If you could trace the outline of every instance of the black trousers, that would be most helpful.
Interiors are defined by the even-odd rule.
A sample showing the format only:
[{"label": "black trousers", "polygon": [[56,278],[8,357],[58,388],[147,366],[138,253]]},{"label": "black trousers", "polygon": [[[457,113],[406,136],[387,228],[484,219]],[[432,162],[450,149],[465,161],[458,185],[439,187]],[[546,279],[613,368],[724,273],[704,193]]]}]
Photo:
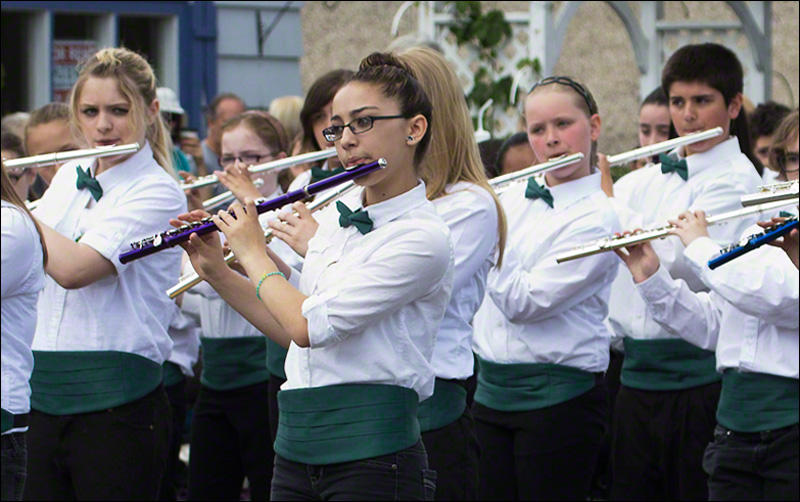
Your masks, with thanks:
[{"label": "black trousers", "polygon": [[751,501],[762,501],[776,500],[787,501],[800,499],[800,490],[798,486],[799,469],[798,454],[800,445],[797,424],[779,430],[756,433],[737,433],[718,425],[715,431],[714,440],[706,449],[703,466],[709,476],[709,500]]},{"label": "black trousers", "polygon": [[708,478],[702,467],[703,456],[706,447],[713,439],[713,434],[716,423],[715,415],[721,387],[719,382],[686,390],[672,391],[643,391],[622,386],[617,397],[613,423],[613,436],[612,457],[613,467],[612,500],[708,500]]},{"label": "black trousers", "polygon": [[252,500],[269,500],[270,488],[273,470],[273,442],[269,430],[268,381],[232,390],[218,391],[202,386],[194,410],[192,422],[189,472],[189,500],[239,500],[245,475],[249,480]]},{"label": "black trousers", "polygon": [[459,419],[442,428],[422,433],[422,440],[428,455],[429,468],[437,473],[435,500],[477,500],[479,463],[480,450],[475,429],[475,423],[470,409],[467,407]]},{"label": "black trousers", "polygon": [[479,442],[481,446],[479,500],[586,500],[595,466],[605,431],[608,411],[606,386],[599,380],[594,388],[582,395],[569,401],[539,410],[516,412],[503,412],[488,408],[476,402],[473,408]]},{"label": "black trousers", "polygon": [[434,496],[436,473],[429,469],[424,445],[419,440],[415,445],[399,452],[363,460],[326,465],[311,465],[294,462],[276,455],[272,494],[273,500],[290,501],[319,501],[417,500],[433,501]]},{"label": "black trousers", "polygon": [[186,381],[185,379],[178,383],[164,388],[172,411],[172,424],[171,433],[168,451],[167,463],[161,485],[159,500],[164,501],[175,501],[177,498],[177,490],[176,473],[178,469],[180,449],[182,444],[184,427],[187,411]]},{"label": "black trousers", "polygon": [[59,416],[50,415],[31,410],[30,428],[27,433],[28,451],[28,473],[24,500],[158,500],[161,482],[166,465],[171,423],[171,411],[163,386],[159,386],[156,390],[136,401],[118,407],[91,413]]}]

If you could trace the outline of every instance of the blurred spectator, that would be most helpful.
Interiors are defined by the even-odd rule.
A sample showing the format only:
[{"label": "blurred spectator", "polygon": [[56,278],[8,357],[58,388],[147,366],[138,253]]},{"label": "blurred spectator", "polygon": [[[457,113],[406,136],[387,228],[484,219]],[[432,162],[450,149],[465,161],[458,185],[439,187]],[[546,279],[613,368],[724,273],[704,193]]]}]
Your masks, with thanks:
[{"label": "blurred spectator", "polygon": [[534,153],[528,141],[528,137],[526,132],[519,132],[512,135],[507,139],[503,143],[499,149],[496,168],[497,175],[503,175],[521,170],[534,165],[537,163]]},{"label": "blurred spectator", "polygon": [[[70,113],[69,106],[64,103],[52,102],[36,109],[31,113],[24,132],[25,150],[29,156],[68,151],[80,148],[80,144],[73,134],[70,124]],[[55,174],[59,168],[60,164],[35,169],[38,176],[31,189],[31,200],[38,199],[49,186]]]},{"label": "blurred spectator", "polygon": [[223,93],[214,98],[208,106],[206,110],[207,136],[202,142],[202,154],[207,170],[209,174],[215,171],[222,170],[222,168],[219,164],[219,158],[221,154],[221,129],[223,124],[232,118],[246,111],[246,105],[242,99],[232,93]]},{"label": "blurred spectator", "polygon": [[483,165],[489,179],[499,176],[499,172],[497,172],[497,165],[498,153],[504,140],[498,139],[490,139],[478,144]]},{"label": "blurred spectator", "polygon": [[0,124],[0,129],[4,132],[10,132],[20,138],[24,138],[24,132],[25,126],[30,116],[30,114],[26,112],[17,112],[6,115],[2,118],[2,122]]},{"label": "blurred spectator", "polygon": [[172,90],[166,87],[159,87],[157,90],[157,97],[159,101],[161,114],[170,131],[170,135],[173,143],[173,162],[178,173],[183,172],[188,172],[197,176],[197,167],[194,160],[191,156],[187,156],[180,148],[181,140],[181,134],[185,111],[181,106],[176,93]]}]

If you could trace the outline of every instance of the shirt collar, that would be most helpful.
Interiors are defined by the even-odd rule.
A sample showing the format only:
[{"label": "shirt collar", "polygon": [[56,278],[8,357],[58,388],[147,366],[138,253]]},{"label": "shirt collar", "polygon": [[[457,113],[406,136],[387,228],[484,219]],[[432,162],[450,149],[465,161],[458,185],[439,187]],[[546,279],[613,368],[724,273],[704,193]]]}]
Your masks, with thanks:
[{"label": "shirt collar", "polygon": [[563,209],[580,199],[593,193],[601,189],[601,175],[598,171],[594,173],[553,187],[547,186],[544,175],[536,180],[542,185],[546,187],[550,192],[553,197],[553,209],[558,210]]},{"label": "shirt collar", "polygon": [[[425,184],[422,180],[418,180],[418,185],[410,190],[404,193],[386,200],[369,206],[364,209],[368,214],[373,223],[373,227],[376,228],[386,224],[421,206],[427,202],[426,188]],[[361,196],[363,205],[363,198],[366,192],[362,192]]]},{"label": "shirt collar", "polygon": [[711,166],[718,165],[733,157],[742,153],[740,145],[737,137],[731,136],[730,138],[718,144],[709,150],[686,157],[683,156],[684,147],[678,147],[669,154],[674,158],[685,159],[687,163],[689,178],[690,179]]},{"label": "shirt collar", "polygon": [[[138,151],[126,160],[99,174],[96,178],[106,194],[113,189],[113,187],[122,182],[129,181],[135,176],[143,174],[142,169],[154,163],[153,152],[147,140],[145,140],[144,146]],[[98,159],[96,157],[90,166],[93,176],[96,169]]]}]

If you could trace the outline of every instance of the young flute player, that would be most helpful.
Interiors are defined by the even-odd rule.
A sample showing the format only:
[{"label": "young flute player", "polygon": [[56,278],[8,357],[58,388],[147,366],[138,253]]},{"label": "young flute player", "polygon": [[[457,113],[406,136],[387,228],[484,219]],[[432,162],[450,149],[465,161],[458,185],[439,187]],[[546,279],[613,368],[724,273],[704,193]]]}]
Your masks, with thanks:
[{"label": "young flute player", "polygon": [[[433,395],[434,372],[430,362],[436,333],[448,303],[453,279],[453,254],[447,227],[427,198],[417,173],[430,140],[431,103],[406,66],[389,55],[375,53],[363,60],[357,74],[333,98],[331,124],[324,132],[336,145],[341,162],[347,169],[385,157],[389,167],[356,180],[364,189],[359,210],[337,203],[339,225],[321,225],[309,244],[297,290],[284,276],[290,269],[267,253],[253,203],[248,199],[246,214],[239,204],[232,207],[236,217],[221,212],[214,218],[250,279],[245,279],[225,266],[216,236],[192,237],[186,247],[196,269],[220,295],[264,333],[289,349],[285,365],[287,380],[278,396],[280,409],[272,498],[283,500],[306,500],[313,498],[431,500],[436,476],[429,468],[417,418],[418,402]],[[335,210],[330,206],[322,211],[322,221]],[[196,212],[181,219],[197,219],[205,214]]]}]

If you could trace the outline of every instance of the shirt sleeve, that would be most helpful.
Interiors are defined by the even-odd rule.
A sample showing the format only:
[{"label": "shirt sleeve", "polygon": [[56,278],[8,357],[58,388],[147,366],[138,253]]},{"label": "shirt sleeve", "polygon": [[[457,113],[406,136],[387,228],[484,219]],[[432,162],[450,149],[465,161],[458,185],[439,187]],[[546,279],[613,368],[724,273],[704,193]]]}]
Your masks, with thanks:
[{"label": "shirt sleeve", "polygon": [[119,260],[120,253],[129,250],[131,242],[168,230],[170,219],[187,210],[186,199],[174,182],[158,176],[157,182],[143,184],[133,189],[115,205],[107,208],[99,219],[84,233],[79,242],[90,246],[114,264],[117,273],[126,267]]},{"label": "shirt sleeve", "polygon": [[709,269],[707,263],[709,259],[719,254],[721,248],[705,236],[695,240],[684,252],[690,266],[706,285],[739,310],[753,316],[780,327],[797,329],[800,324],[800,312],[797,307],[800,300],[800,277],[797,270],[782,250],[764,247],[752,251],[713,270]]},{"label": "shirt sleeve", "polygon": [[2,292],[2,298],[16,294],[23,287],[35,264],[31,262],[37,254],[36,249],[39,236],[31,232],[32,223],[28,224],[25,220],[27,216],[22,210],[10,207],[2,207],[2,232],[1,236],[2,244],[0,250],[2,257],[2,273],[0,277]]},{"label": "shirt sleeve", "polygon": [[[449,228],[455,256],[453,292],[457,291],[466,286],[492,254],[497,246],[497,233],[498,223],[496,206],[493,199],[488,200],[470,190],[461,190],[447,196],[455,198],[446,205],[437,206],[437,211],[447,224]],[[471,190],[483,190],[480,188],[475,188]]]},{"label": "shirt sleeve", "polygon": [[685,340],[702,349],[715,350],[719,335],[721,312],[718,304],[720,299],[715,298],[713,293],[696,293],[690,290],[685,281],[673,279],[662,263],[655,275],[635,286],[646,303],[648,311],[656,322],[668,332]]},{"label": "shirt sleeve", "polygon": [[302,314],[308,321],[310,346],[314,348],[329,346],[350,335],[362,332],[371,325],[378,323],[409,304],[434,291],[446,276],[453,259],[447,234],[431,225],[409,228],[394,236],[377,249],[366,262],[353,269],[346,280],[308,297],[302,305]]},{"label": "shirt sleeve", "polygon": [[602,253],[557,265],[556,256],[573,249],[576,244],[596,241],[618,230],[618,223],[615,217],[613,225],[594,224],[595,218],[582,218],[574,227],[558,233],[553,243],[532,268],[526,270],[520,261],[517,250],[512,247],[507,247],[502,270],[490,274],[488,291],[495,304],[512,323],[531,323],[559,315],[596,294],[606,285],[611,283],[616,276],[619,260],[613,253]]}]

